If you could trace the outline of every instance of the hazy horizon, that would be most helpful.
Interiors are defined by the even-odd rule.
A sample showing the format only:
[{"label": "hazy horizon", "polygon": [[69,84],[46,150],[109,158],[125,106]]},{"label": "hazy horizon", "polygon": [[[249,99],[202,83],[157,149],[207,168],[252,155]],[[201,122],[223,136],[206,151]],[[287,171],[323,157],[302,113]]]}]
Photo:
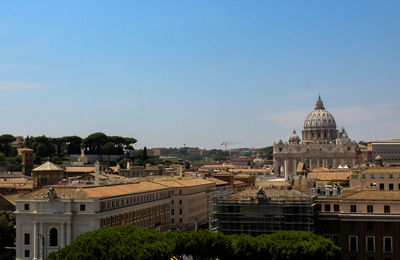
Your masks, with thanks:
[{"label": "hazy horizon", "polygon": [[267,147],[280,139],[287,141],[294,128],[300,136],[304,120],[313,109],[319,92],[326,108],[335,118],[338,128],[345,127],[350,138],[357,141],[366,141],[399,138],[400,126],[400,73],[400,1],[375,2],[371,1],[332,2],[310,1],[304,2],[292,1],[286,2],[216,1],[88,2],[79,1],[59,2],[46,1],[24,2],[3,2],[4,13],[0,18],[0,95],[2,99],[0,106],[2,124],[0,134],[62,136],[77,135],[83,137],[95,132],[137,138],[137,147],[193,147],[223,149],[221,142],[241,143],[230,147]]}]

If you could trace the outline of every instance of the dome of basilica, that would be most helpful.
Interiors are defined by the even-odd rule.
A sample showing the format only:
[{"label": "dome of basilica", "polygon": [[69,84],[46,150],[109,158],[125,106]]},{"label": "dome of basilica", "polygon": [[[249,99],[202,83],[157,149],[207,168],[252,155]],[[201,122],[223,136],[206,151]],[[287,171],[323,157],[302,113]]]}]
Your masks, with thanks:
[{"label": "dome of basilica", "polygon": [[336,124],[335,120],[331,114],[324,108],[321,98],[319,96],[314,110],[310,113],[308,115],[305,120],[304,124],[304,128],[326,127],[332,128],[331,127],[336,129]]}]

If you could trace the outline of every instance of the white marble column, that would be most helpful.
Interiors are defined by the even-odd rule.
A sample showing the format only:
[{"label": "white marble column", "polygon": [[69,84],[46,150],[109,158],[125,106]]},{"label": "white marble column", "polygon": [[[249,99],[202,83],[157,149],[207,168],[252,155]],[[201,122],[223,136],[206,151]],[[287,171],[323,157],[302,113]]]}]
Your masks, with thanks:
[{"label": "white marble column", "polygon": [[72,232],[71,223],[69,222],[67,222],[67,245],[71,243],[72,241],[71,242],[72,236],[71,238]]},{"label": "white marble column", "polygon": [[285,180],[288,180],[288,162],[286,159],[284,162],[284,170],[285,178],[284,176]]},{"label": "white marble column", "polygon": [[[39,237],[39,259],[43,259],[44,251],[44,245],[45,247],[44,242],[43,244],[45,238],[41,237]],[[40,233],[43,237],[45,230],[44,232],[44,227],[43,222],[40,222],[39,225],[39,235]]]},{"label": "white marble column", "polygon": [[60,242],[60,248],[64,248],[65,246],[65,223],[63,222],[61,223]]},{"label": "white marble column", "polygon": [[35,260],[38,259],[39,259],[39,250],[40,252],[39,241],[38,224],[38,223],[34,221],[33,224],[33,250],[34,248],[33,255]]}]

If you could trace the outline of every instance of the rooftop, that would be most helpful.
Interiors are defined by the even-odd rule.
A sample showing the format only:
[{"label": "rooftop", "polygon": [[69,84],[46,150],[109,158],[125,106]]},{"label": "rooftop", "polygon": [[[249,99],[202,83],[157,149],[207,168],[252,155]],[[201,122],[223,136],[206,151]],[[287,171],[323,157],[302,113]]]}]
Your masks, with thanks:
[{"label": "rooftop", "polygon": [[48,161],[43,164],[39,166],[32,170],[35,171],[65,171],[64,169],[49,161]]},{"label": "rooftop", "polygon": [[[80,186],[82,187],[66,186],[55,186],[54,189],[56,193],[58,198],[70,199],[68,198],[76,199],[99,198],[113,197],[144,192],[167,189],[165,186],[156,183],[150,182],[142,182],[140,183],[128,184],[94,187],[95,186],[89,187]],[[21,196],[20,198],[46,198],[48,197],[47,193],[50,187],[46,187]]]}]

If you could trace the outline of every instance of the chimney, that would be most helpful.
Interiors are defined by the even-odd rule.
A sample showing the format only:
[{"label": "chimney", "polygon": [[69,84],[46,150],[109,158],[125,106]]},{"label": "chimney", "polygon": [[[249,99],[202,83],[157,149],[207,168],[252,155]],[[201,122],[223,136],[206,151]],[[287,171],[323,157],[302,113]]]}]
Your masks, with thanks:
[{"label": "chimney", "polygon": [[95,180],[94,184],[97,186],[99,186],[99,177],[100,169],[100,165],[98,161],[96,161],[95,166]]}]

